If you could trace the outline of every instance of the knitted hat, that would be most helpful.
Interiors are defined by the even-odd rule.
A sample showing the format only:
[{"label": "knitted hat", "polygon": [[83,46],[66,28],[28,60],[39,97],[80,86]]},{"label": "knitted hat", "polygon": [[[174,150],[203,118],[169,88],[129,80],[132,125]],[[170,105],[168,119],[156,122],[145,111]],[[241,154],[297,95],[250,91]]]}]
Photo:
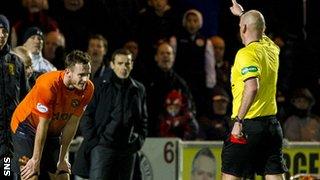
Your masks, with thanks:
[{"label": "knitted hat", "polygon": [[36,35],[40,36],[43,40],[44,39],[43,32],[37,27],[31,27],[27,29],[23,37],[23,42],[26,42],[31,36]]},{"label": "knitted hat", "polygon": [[191,10],[186,11],[183,16],[183,20],[182,24],[183,22],[183,27],[186,27],[187,17],[189,14],[193,14],[197,16],[199,20],[200,28],[202,27],[203,23],[203,18],[201,12],[197,11],[199,10],[193,9],[189,9]]},{"label": "knitted hat", "polygon": [[10,27],[8,19],[7,20],[6,16],[2,15],[0,15],[0,28],[2,28],[6,29],[7,33],[8,32],[10,31]]}]

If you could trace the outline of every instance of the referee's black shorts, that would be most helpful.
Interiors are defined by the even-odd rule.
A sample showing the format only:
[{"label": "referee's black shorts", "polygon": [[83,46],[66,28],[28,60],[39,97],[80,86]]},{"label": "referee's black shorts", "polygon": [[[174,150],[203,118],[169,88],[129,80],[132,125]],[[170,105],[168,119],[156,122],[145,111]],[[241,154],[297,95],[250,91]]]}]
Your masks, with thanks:
[{"label": "referee's black shorts", "polygon": [[265,175],[280,174],[285,173],[287,169],[284,163],[283,155],[282,150],[283,136],[281,127],[279,122],[275,116],[265,116],[252,119],[248,119],[244,120],[243,125],[243,132],[247,138],[247,144],[237,144],[230,142],[230,138],[225,140],[222,151],[222,172],[228,174],[233,175],[239,177],[244,177],[248,178],[253,177],[255,173],[259,175]]}]

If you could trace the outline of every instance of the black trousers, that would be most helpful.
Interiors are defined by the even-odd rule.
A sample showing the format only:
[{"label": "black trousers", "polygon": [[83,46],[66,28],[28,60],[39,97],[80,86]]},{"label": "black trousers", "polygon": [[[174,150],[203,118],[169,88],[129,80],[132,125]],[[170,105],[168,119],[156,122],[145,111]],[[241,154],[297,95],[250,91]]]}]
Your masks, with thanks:
[{"label": "black trousers", "polygon": [[124,152],[100,145],[95,146],[91,151],[91,161],[89,179],[100,180],[132,180],[135,161],[136,155],[136,153],[132,153]]}]

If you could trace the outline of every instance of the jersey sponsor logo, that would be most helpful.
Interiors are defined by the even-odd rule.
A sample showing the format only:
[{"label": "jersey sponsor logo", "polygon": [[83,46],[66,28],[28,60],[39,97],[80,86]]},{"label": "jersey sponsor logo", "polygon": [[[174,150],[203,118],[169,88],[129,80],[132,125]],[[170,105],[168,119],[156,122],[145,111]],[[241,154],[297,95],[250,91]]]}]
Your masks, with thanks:
[{"label": "jersey sponsor logo", "polygon": [[70,120],[70,119],[72,115],[72,113],[64,113],[56,112],[58,113],[54,113],[52,117],[52,120],[61,120],[66,121]]},{"label": "jersey sponsor logo", "polygon": [[48,107],[47,107],[44,105],[40,103],[37,103],[37,107],[36,105],[38,111],[42,113],[44,113],[48,112]]},{"label": "jersey sponsor logo", "polygon": [[250,67],[246,67],[241,70],[241,74],[244,75],[248,73],[249,72],[257,72],[258,70],[259,69],[255,66],[248,66]]}]

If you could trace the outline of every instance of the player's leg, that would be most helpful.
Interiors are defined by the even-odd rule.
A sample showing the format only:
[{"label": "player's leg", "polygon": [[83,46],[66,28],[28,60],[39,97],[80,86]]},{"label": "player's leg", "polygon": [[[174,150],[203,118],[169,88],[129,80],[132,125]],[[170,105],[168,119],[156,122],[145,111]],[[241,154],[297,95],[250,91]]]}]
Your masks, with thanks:
[{"label": "player's leg", "polygon": [[56,174],[49,173],[50,180],[69,180],[70,179],[70,175],[68,173]]},{"label": "player's leg", "polygon": [[[13,144],[14,151],[14,155],[12,161],[12,169],[14,173],[22,179],[21,174],[21,169],[27,164],[28,160],[32,157],[33,153],[34,140],[34,136],[32,136],[28,134],[21,131],[17,131],[17,132],[12,134]],[[35,175],[28,179],[34,180],[38,179],[38,175],[35,174]]]},{"label": "player's leg", "polygon": [[91,151],[90,157],[91,159],[89,176],[91,177],[88,179],[99,179],[108,180],[117,179],[117,175],[118,169],[115,167],[117,155],[117,151],[108,147],[107,147],[100,145],[96,145]]},{"label": "player's leg", "polygon": [[276,174],[274,175],[266,175],[265,178],[267,180],[285,180],[285,175],[283,174]]},{"label": "player's leg", "polygon": [[236,143],[229,138],[224,141],[221,157],[222,159],[222,180],[239,180],[244,176],[245,176],[247,170],[246,167],[247,167],[246,163],[248,160],[248,144],[244,144]]},{"label": "player's leg", "polygon": [[285,180],[285,176],[284,174],[287,170],[287,168],[284,162],[282,150],[283,142],[283,135],[282,131],[281,126],[278,120],[275,117],[269,120],[269,122],[268,131],[269,129],[269,134],[267,135],[266,144],[268,145],[267,152],[268,155],[266,164],[265,169],[265,176],[266,180]]}]

